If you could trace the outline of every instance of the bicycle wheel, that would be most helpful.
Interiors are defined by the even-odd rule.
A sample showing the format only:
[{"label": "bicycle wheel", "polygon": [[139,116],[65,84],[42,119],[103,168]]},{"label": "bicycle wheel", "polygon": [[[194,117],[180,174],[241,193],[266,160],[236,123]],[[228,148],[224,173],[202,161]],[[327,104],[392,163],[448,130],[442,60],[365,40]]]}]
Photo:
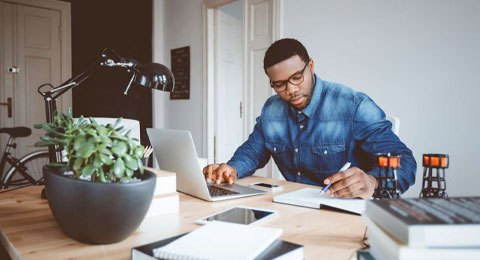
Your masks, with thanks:
[{"label": "bicycle wheel", "polygon": [[49,156],[48,151],[36,151],[26,155],[19,159],[19,164],[15,167],[11,167],[5,176],[3,186],[3,188],[8,188],[13,186],[34,185],[43,184],[43,172],[42,170],[43,166],[49,163]]}]

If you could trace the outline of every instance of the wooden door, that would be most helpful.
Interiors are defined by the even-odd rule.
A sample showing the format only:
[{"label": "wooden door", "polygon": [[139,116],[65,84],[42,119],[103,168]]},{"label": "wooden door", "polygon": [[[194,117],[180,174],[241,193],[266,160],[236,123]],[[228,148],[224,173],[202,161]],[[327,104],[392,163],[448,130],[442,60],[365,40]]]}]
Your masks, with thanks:
[{"label": "wooden door", "polygon": [[[47,83],[57,86],[62,83],[62,47],[61,42],[62,34],[60,11],[46,8],[35,7],[5,2],[1,2],[2,20],[2,49],[3,57],[2,64],[4,76],[1,81],[1,100],[13,99],[13,112],[12,117],[8,117],[6,107],[2,107],[0,127],[26,126],[32,128],[32,133],[30,137],[17,139],[16,155],[20,156],[37,149],[32,145],[44,134],[42,130],[33,129],[33,124],[45,122],[45,108],[43,99],[37,91],[39,85]],[[59,109],[71,106],[71,94],[59,99],[57,105]],[[6,68],[14,68],[14,72],[7,72]]]}]

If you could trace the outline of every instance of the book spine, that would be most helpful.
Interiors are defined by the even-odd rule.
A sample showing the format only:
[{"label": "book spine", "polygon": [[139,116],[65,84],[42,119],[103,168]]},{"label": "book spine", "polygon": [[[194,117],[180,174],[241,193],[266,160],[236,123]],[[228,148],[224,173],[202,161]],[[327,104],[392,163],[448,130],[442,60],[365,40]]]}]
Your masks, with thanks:
[{"label": "book spine", "polygon": [[386,245],[390,243],[389,239],[384,240],[384,236],[377,234],[373,233],[369,233],[369,238],[368,236],[370,247],[370,251],[375,258],[378,259],[389,259],[396,260],[400,259],[399,252],[398,248],[396,247],[393,249],[391,245]]},{"label": "book spine", "polygon": [[169,174],[160,173],[156,173],[157,176],[156,181],[156,185],[154,193],[154,196],[157,195],[172,193],[176,192],[176,178],[175,174],[167,173]]},{"label": "book spine", "polygon": [[471,260],[478,260],[480,256],[480,249],[473,247],[425,247],[421,248],[413,247],[409,247],[396,240],[386,233],[382,231],[377,231],[370,234],[369,235],[370,250],[377,259],[389,259],[408,260],[439,259]]},{"label": "book spine", "polygon": [[174,213],[179,212],[179,197],[178,193],[174,192],[176,193],[172,193],[164,195],[160,195],[154,196],[154,197],[145,218]]},{"label": "book spine", "polygon": [[409,226],[380,206],[371,201],[368,201],[366,207],[365,213],[373,222],[381,227],[387,231],[401,241],[407,244],[414,242],[409,240],[410,237],[409,232]]},{"label": "book spine", "polygon": [[443,247],[447,246],[452,247],[480,247],[480,224],[455,224],[451,225],[442,225],[437,227],[423,226],[417,228],[422,232],[424,239],[423,246],[438,247]]},{"label": "book spine", "polygon": [[366,216],[363,216],[363,219],[368,229],[368,238],[370,246],[370,250],[373,256],[377,259],[399,259],[400,247],[395,241],[392,236],[388,234],[377,225],[370,219]]}]

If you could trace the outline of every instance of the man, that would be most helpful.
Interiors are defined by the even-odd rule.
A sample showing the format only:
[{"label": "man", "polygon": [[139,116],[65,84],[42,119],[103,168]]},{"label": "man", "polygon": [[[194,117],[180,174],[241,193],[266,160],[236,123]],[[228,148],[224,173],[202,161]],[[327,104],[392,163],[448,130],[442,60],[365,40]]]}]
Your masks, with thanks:
[{"label": "man", "polygon": [[[256,170],[265,166],[272,155],[285,180],[320,186],[332,184],[327,193],[330,197],[349,198],[368,198],[372,196],[377,185],[375,162],[375,153],[388,153],[401,155],[401,167],[397,172],[399,191],[404,192],[415,182],[416,164],[411,152],[391,130],[391,123],[386,120],[384,112],[366,95],[339,84],[321,80],[314,72],[314,63],[304,46],[295,39],[281,39],[270,46],[264,57],[264,69],[270,80],[271,87],[278,93],[267,100],[252,132],[247,141],[238,148],[229,162],[220,164],[207,165],[203,170],[206,181],[227,182],[231,184],[237,179],[252,175]],[[346,162],[351,162],[352,167],[342,172],[338,172]]]}]

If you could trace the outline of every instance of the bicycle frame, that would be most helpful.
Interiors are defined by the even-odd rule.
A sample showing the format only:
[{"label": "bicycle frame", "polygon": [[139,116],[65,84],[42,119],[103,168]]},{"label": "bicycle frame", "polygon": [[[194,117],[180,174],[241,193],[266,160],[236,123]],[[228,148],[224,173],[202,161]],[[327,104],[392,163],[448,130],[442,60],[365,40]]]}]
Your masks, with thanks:
[{"label": "bicycle frame", "polygon": [[16,145],[14,142],[15,138],[14,137],[10,137],[7,142],[2,158],[0,162],[0,178],[2,181],[3,184],[3,180],[4,174],[3,176],[5,166],[7,161],[8,162],[13,166],[13,165],[10,158],[11,156],[10,152],[9,152],[11,147],[14,147],[14,149]]},{"label": "bicycle frame", "polygon": [[[8,140],[2,158],[0,162],[0,181],[1,179],[0,188],[3,189],[6,185],[6,181],[10,176],[15,169],[26,179],[33,185],[38,182],[30,176],[25,170],[25,167],[20,160],[26,156],[32,155],[30,154],[26,155],[20,159],[18,159],[11,155],[10,150],[11,147],[16,147],[15,141],[15,137],[11,136]],[[4,173],[5,168],[7,161],[10,165],[10,168],[7,170],[5,176]],[[40,151],[33,153],[42,153]]]}]

